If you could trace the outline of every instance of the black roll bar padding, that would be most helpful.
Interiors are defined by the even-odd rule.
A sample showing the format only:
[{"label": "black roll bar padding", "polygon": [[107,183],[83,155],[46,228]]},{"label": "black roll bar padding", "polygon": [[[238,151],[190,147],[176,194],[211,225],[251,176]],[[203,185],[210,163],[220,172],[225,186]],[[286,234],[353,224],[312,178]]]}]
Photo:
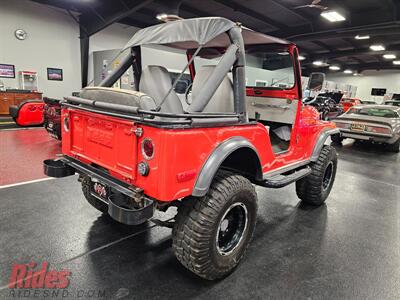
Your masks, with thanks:
[{"label": "black roll bar padding", "polygon": [[68,96],[64,98],[64,99],[70,102],[76,103],[79,104],[87,105],[104,109],[107,109],[119,111],[130,113],[138,114],[139,112],[139,108],[134,106],[130,106],[118,104],[104,102],[100,101],[90,100],[78,97],[70,96]]},{"label": "black roll bar padding", "polygon": [[97,113],[114,117],[126,119],[138,122],[155,124],[158,125],[189,125],[193,122],[190,120],[168,120],[152,119],[148,119],[145,117],[141,115],[135,115],[137,116],[122,113],[118,112],[119,113],[107,111],[100,111],[94,108],[85,107],[73,105],[74,104],[66,103],[65,102],[61,104],[63,105],[63,106],[90,112]]},{"label": "black roll bar padding", "polygon": [[232,43],[238,45],[237,58],[234,64],[232,71],[233,77],[234,101],[234,106],[235,112],[244,116],[244,120],[243,118],[242,121],[247,122],[246,109],[246,105],[245,98],[246,100],[245,71],[245,48],[240,26],[236,26],[228,31],[228,35]]},{"label": "black roll bar padding", "polygon": [[236,44],[231,44],[227,49],[225,53],[205,83],[199,94],[193,102],[188,108],[188,112],[201,112],[207,105],[216,91],[236,60],[237,59],[236,54],[238,47]]},{"label": "black roll bar padding", "polygon": [[122,61],[119,67],[118,67],[114,70],[103,80],[101,82],[99,85],[101,87],[110,87],[127,71],[130,66],[132,66],[133,60],[132,54],[131,53],[125,57]]},{"label": "black roll bar padding", "polygon": [[68,96],[64,98],[67,102],[73,102],[71,103],[86,105],[104,109],[108,109],[116,111],[120,111],[126,113],[131,113],[144,115],[151,116],[156,116],[160,117],[169,118],[202,119],[211,118],[209,119],[226,118],[239,118],[238,114],[234,113],[212,113],[190,114],[176,114],[164,112],[143,110],[133,106],[124,105],[104,102],[100,101],[90,100],[78,97],[72,96]]}]

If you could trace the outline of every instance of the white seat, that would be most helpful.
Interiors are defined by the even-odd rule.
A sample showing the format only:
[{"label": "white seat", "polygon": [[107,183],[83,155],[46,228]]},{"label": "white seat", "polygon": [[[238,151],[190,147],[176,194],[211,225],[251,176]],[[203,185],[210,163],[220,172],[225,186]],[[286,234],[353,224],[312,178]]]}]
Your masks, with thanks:
[{"label": "white seat", "polygon": [[[180,114],[183,113],[183,108],[180,100],[174,90],[171,91],[172,81],[167,69],[161,66],[151,65],[144,68],[141,75],[139,86],[139,90],[144,93],[152,97],[156,101],[157,106],[161,105],[161,112],[174,113]],[[169,91],[169,94],[163,102],[163,100]]]}]

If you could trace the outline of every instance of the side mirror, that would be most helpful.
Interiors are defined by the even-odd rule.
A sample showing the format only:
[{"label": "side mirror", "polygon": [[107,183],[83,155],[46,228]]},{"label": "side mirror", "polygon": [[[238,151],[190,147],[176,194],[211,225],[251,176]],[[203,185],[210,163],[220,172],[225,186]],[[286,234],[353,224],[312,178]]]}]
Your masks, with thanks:
[{"label": "side mirror", "polygon": [[311,91],[315,91],[317,92],[321,91],[325,80],[325,74],[323,73],[311,73],[309,77],[309,79],[307,89]]}]

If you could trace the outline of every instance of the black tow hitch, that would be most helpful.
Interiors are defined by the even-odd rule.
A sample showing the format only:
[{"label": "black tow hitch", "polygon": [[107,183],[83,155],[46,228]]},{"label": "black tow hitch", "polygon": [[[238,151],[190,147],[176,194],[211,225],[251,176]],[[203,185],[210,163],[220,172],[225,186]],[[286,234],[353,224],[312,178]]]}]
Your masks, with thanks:
[{"label": "black tow hitch", "polygon": [[93,194],[98,200],[108,204],[108,214],[117,221],[129,225],[138,225],[152,218],[155,210],[156,204],[154,200],[147,198],[144,194],[142,189],[129,185],[90,165],[85,164],[66,155],[61,159],[43,161],[44,167],[44,172],[47,176],[59,178],[73,175],[78,172],[81,178],[85,176],[89,177],[92,183],[98,182],[109,189],[113,191],[106,199],[102,199],[97,195]]}]

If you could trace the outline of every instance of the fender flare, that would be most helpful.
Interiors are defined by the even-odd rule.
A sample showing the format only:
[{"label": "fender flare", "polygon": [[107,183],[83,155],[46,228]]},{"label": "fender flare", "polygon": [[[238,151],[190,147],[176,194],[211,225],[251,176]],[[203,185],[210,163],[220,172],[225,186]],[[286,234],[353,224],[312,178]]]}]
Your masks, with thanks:
[{"label": "fender flare", "polygon": [[233,137],[226,140],[217,146],[209,156],[203,166],[198,176],[197,177],[195,185],[192,192],[192,196],[201,197],[206,195],[214,177],[221,165],[227,157],[235,151],[242,148],[248,148],[252,150],[257,156],[258,160],[260,164],[260,174],[262,174],[260,157],[259,156],[257,150],[251,142],[246,139],[242,137]]},{"label": "fender flare", "polygon": [[314,146],[314,148],[312,154],[310,158],[310,161],[313,162],[317,161],[318,158],[327,138],[331,136],[332,135],[341,133],[339,132],[341,131],[337,128],[330,128],[332,129],[328,129],[321,132],[318,137]]}]

